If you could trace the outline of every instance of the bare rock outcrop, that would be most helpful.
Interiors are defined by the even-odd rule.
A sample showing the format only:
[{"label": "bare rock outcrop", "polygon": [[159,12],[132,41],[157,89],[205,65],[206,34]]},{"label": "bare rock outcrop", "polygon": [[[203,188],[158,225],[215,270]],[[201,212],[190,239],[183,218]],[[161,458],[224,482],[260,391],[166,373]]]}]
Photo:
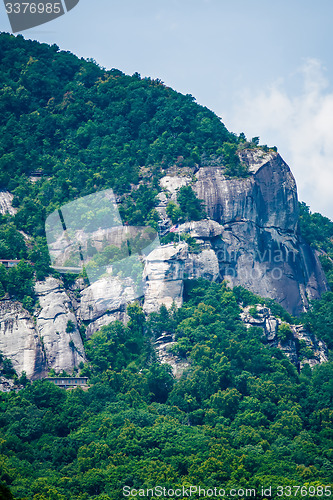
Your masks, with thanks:
[{"label": "bare rock outcrop", "polygon": [[[279,318],[273,316],[269,308],[261,305],[244,307],[241,315],[241,319],[248,328],[254,326],[262,328],[265,339],[270,346],[279,348],[297,368],[302,368],[306,363],[312,367],[318,364],[328,361],[328,350],[326,344],[309,331],[302,325],[292,325],[284,322]],[[282,335],[279,328],[283,323],[287,329],[287,335]],[[252,309],[256,310],[253,313]]]},{"label": "bare rock outcrop", "polygon": [[9,191],[3,189],[1,190],[0,191],[0,213],[3,215],[7,214],[11,215],[15,215],[17,211],[17,209],[12,206],[13,196]]},{"label": "bare rock outcrop", "polygon": [[146,287],[144,301],[144,309],[147,314],[157,310],[163,304],[170,308],[174,302],[178,307],[182,305],[183,291],[183,281],[184,277],[185,261],[187,257],[187,243],[180,243],[177,245],[172,244],[163,246],[154,250],[147,256],[145,269]]},{"label": "bare rock outcrop", "polygon": [[81,337],[78,328],[76,317],[72,308],[71,302],[69,297],[65,291],[61,282],[55,278],[49,277],[45,281],[36,283],[35,288],[40,303],[41,309],[37,317],[36,327],[40,338],[42,342],[47,362],[48,369],[54,369],[57,373],[63,370],[71,372],[81,362],[85,362],[85,355]]},{"label": "bare rock outcrop", "polygon": [[41,340],[37,332],[33,317],[23,308],[21,303],[9,300],[2,300],[0,303],[0,350],[4,355],[12,361],[13,367],[20,375],[24,370],[28,378],[35,379],[46,375],[46,359]]},{"label": "bare rock outcrop", "polygon": [[[165,208],[170,200],[177,201],[177,192],[182,186],[191,185],[199,198],[204,200],[207,216],[205,220],[187,222],[176,228],[186,239],[156,247],[152,246],[141,256],[144,282],[141,295],[135,288],[134,279],[102,276],[87,288],[82,282],[67,292],[61,281],[51,277],[35,285],[41,309],[33,317],[16,301],[0,300],[0,351],[13,362],[14,367],[20,375],[24,370],[29,378],[42,378],[50,370],[72,372],[85,358],[79,327],[85,325],[87,339],[102,326],[116,320],[127,321],[126,305],[138,296],[142,298],[144,311],[148,313],[158,310],[161,305],[181,307],[183,300],[184,280],[202,277],[212,281],[228,280],[231,286],[242,285],[256,294],[274,299],[295,317],[307,309],[310,300],[319,298],[328,286],[316,252],[301,240],[298,229],[298,205],[296,184],[289,167],[276,152],[251,149],[240,152],[241,161],[249,166],[249,176],[245,178],[228,178],[221,160],[206,161],[195,171],[180,172],[172,168],[160,181],[162,191],[159,195],[160,204],[157,208],[162,220],[160,235],[168,234],[171,224]],[[257,325],[264,329],[267,343],[281,348],[296,365],[307,362],[311,365],[328,360],[325,345],[298,325],[291,325],[292,338],[283,343],[278,337],[281,321],[264,308],[260,310],[258,305],[258,314],[254,317],[244,310],[244,322],[249,325]],[[175,375],[180,372],[165,339],[156,343],[162,359],[174,364]],[[12,197],[9,192],[2,192],[0,198],[0,212],[16,212],[11,206]],[[97,251],[102,248],[106,233],[98,229],[94,234]],[[119,229],[119,234],[113,230],[112,237],[120,246],[123,241],[123,233]],[[134,229],[128,228],[129,234],[136,235]],[[55,249],[61,253],[64,249],[60,246]]]},{"label": "bare rock outcrop", "polygon": [[75,315],[72,309],[72,305],[61,281],[50,277],[42,282],[37,282],[35,286],[40,305],[40,309],[32,316],[28,311],[24,309],[21,303],[7,299],[0,301],[0,350],[4,356],[12,361],[13,367],[20,376],[24,371],[29,379],[36,379],[45,377],[51,368],[58,372],[64,370],[70,373],[78,366],[80,362],[86,360],[84,350]]},{"label": "bare rock outcrop", "polygon": [[159,359],[162,364],[166,364],[170,365],[172,370],[173,375],[177,380],[181,377],[185,370],[187,370],[190,366],[189,361],[178,356],[172,353],[172,348],[176,343],[173,336],[167,333],[165,333],[155,340],[155,348]]},{"label": "bare rock outcrop", "polygon": [[112,276],[100,279],[88,287],[82,290],[80,294],[80,298],[76,313],[78,319],[81,323],[86,325],[86,337],[88,338],[103,326],[107,325],[116,320],[127,322],[126,305],[130,302],[134,300],[136,296],[136,292],[134,284],[131,278],[121,279]]}]

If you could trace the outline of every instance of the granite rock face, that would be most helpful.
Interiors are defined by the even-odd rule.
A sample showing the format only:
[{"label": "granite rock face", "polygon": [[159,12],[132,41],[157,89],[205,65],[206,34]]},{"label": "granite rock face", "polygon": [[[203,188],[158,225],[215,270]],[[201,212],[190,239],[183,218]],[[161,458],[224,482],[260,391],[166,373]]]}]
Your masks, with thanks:
[{"label": "granite rock face", "polygon": [[[20,376],[24,370],[28,378],[35,379],[45,377],[51,368],[58,372],[64,370],[70,373],[82,362],[86,360],[83,346],[80,334],[78,330],[77,321],[72,309],[70,300],[60,281],[53,278],[47,278],[45,282],[36,282],[36,292],[41,307],[34,317],[17,302],[9,300],[0,300],[0,350],[7,358],[11,359],[14,368]],[[66,332],[68,321],[72,322],[71,332]]]},{"label": "granite rock face", "polygon": [[35,322],[29,313],[22,306],[19,302],[8,300],[2,300],[0,303],[0,350],[4,355],[12,361],[13,367],[20,375],[24,370],[28,378],[39,378],[46,375],[46,359],[41,340],[36,329]]},{"label": "granite rock face", "polygon": [[[276,152],[265,152],[261,150],[244,150],[241,154],[241,160],[248,165],[250,174],[247,178],[229,178],[225,175],[223,165],[206,166],[199,168],[195,175],[196,180],[192,186],[198,197],[204,200],[207,214],[210,219],[181,225],[179,231],[187,233],[199,242],[201,249],[210,249],[215,253],[219,269],[217,280],[227,279],[232,286],[241,285],[259,295],[274,299],[294,315],[298,315],[308,308],[309,300],[318,298],[328,289],[326,280],[316,253],[305,243],[301,241],[298,232],[298,204],[296,184],[289,167]],[[164,177],[161,181],[167,191],[170,185],[170,198],[174,197],[176,181],[163,182]],[[159,208],[162,213],[165,206],[165,199]],[[190,272],[187,277],[192,278],[199,276]],[[202,267],[202,276],[208,275]],[[154,287],[159,288],[155,280]]]},{"label": "granite rock face", "polygon": [[[166,213],[167,202],[177,200],[177,192],[182,186],[191,185],[199,198],[204,200],[208,219],[180,224],[177,231],[188,236],[186,240],[157,247],[143,256],[144,278],[142,303],[146,313],[158,310],[161,305],[181,307],[183,300],[184,280],[203,277],[212,281],[228,280],[231,286],[242,285],[258,295],[274,299],[294,315],[298,315],[308,307],[309,300],[317,298],[328,288],[317,254],[301,240],[298,231],[298,206],[296,184],[288,166],[277,153],[255,149],[242,151],[240,160],[248,165],[250,174],[247,178],[228,178],[220,161],[206,162],[195,171],[182,173],[172,170],[159,181],[163,190],[159,195],[160,204],[157,208],[160,215],[163,235],[168,232],[172,224]],[[70,372],[86,359],[78,326],[85,326],[87,338],[103,326],[117,320],[127,322],[126,305],[137,297],[133,280],[103,277],[88,287],[80,280],[69,290],[65,290],[61,281],[50,277],[35,285],[41,309],[33,317],[16,301],[0,300],[0,351],[13,362],[14,367],[20,375],[24,370],[29,378],[43,378],[52,367],[57,373],[63,370]],[[296,339],[315,354],[306,361],[311,365],[325,361],[327,357],[325,345],[297,325],[292,325],[293,340],[283,346],[277,336],[280,319],[273,317],[264,307],[253,319],[245,309],[243,319],[246,324],[261,326],[264,330],[267,342],[280,347],[296,365],[305,361],[299,359]],[[160,339],[157,345],[162,361],[174,363],[174,372],[177,377],[183,368],[172,356],[166,339]],[[7,193],[0,193],[0,210],[10,212],[11,198]],[[105,234],[96,234],[96,248],[103,243]]]},{"label": "granite rock face", "polygon": [[173,336],[167,333],[163,333],[155,342],[155,348],[159,359],[162,364],[166,364],[170,365],[172,370],[173,375],[177,380],[181,377],[185,370],[186,370],[190,367],[190,363],[185,359],[180,358],[180,357],[173,354],[171,350],[172,346],[176,344]]},{"label": "granite rock face", "polygon": [[187,246],[184,242],[177,245],[166,245],[156,249],[148,255],[146,262],[145,271],[146,287],[144,299],[144,309],[147,314],[157,310],[163,303],[167,307],[171,307],[174,301],[178,307],[182,305],[183,291],[183,284],[185,263],[187,256]]},{"label": "granite rock face", "polygon": [[86,332],[86,337],[88,338],[103,326],[117,320],[127,322],[126,306],[129,302],[133,301],[136,297],[134,286],[131,279],[119,279],[115,277],[109,277],[98,280],[94,283],[80,292],[80,299],[76,311],[76,315],[79,321],[87,325]]},{"label": "granite rock face", "polygon": [[17,209],[12,206],[13,196],[9,191],[3,189],[1,190],[0,191],[0,213],[3,215],[7,214],[11,215],[15,215],[17,211]]},{"label": "granite rock face", "polygon": [[85,362],[85,355],[82,340],[78,328],[76,317],[74,313],[70,299],[59,280],[49,277],[43,282],[37,282],[35,288],[40,303],[41,309],[37,317],[36,325],[39,337],[42,341],[47,363],[48,369],[54,369],[57,373],[63,370],[71,372],[81,362]]}]

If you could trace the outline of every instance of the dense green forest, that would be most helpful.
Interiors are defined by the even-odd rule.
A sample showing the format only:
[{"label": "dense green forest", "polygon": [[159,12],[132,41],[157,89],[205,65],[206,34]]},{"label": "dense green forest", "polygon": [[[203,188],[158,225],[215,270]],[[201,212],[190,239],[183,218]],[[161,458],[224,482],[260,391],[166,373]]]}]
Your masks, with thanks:
[{"label": "dense green forest", "polygon": [[[261,299],[238,287],[231,291],[224,285],[199,280],[187,283],[183,308],[167,311],[165,307],[146,317],[138,303],[128,306],[129,322],[126,326],[119,322],[104,327],[85,342],[88,364],[80,366],[81,374],[89,377],[90,390],[65,391],[46,381],[29,382],[23,375],[19,381],[24,389],[0,394],[0,499],[46,500],[124,499],[123,488],[182,487],[257,489],[256,498],[271,498],[260,490],[273,485],[272,497],[315,498],[329,496],[325,487],[333,483],[333,406],[333,361],[311,369],[306,365],[300,374],[279,350],[266,347],[259,328],[246,329],[240,319],[240,305],[257,304]],[[249,142],[229,132],[213,112],[197,104],[192,96],[178,94],[158,80],[126,75],[116,69],[107,71],[96,64],[50,46],[5,34],[0,34],[0,188],[13,192],[16,216],[0,216],[0,259],[20,259],[18,266],[7,270],[0,263],[0,298],[6,295],[19,300],[32,312],[35,304],[33,282],[51,273],[44,231],[45,217],[68,201],[110,187],[119,198],[121,216],[128,224],[156,226],[158,179],[169,166],[192,169],[204,158],[223,157],[227,176],[248,176],[236,153],[240,147],[258,147],[258,137]],[[300,236],[319,250],[329,282],[333,284],[333,223],[300,204]],[[333,349],[333,292],[327,292],[301,320]],[[175,335],[174,354],[189,363],[189,370],[176,382],[167,366],[159,363],[152,343],[164,332]],[[168,204],[169,215],[174,223],[203,218],[205,209],[189,187],[178,193],[178,204]],[[17,378],[9,360],[0,356],[0,375]],[[276,303],[266,301],[273,313],[287,321],[293,321]],[[74,277],[64,275],[65,283]]]},{"label": "dense green forest", "polygon": [[[91,388],[86,392],[79,388],[73,391],[65,391],[46,381],[37,381],[20,391],[1,395],[0,432],[0,461],[1,479],[8,484],[15,498],[40,500],[59,499],[121,499],[126,486],[130,489],[151,488],[158,485],[167,489],[195,485],[205,488],[222,487],[226,490],[253,488],[259,491],[256,498],[264,498],[260,493],[262,486],[303,487],[293,498],[318,498],[333,481],[332,450],[332,362],[304,370],[300,375],[279,349],[268,349],[263,343],[261,329],[253,328],[247,330],[240,320],[238,303],[247,304],[253,301],[253,295],[241,288],[231,291],[222,285],[199,280],[188,285],[184,307],[169,312],[164,308],[146,318],[137,304],[129,306],[130,321],[126,327],[119,321],[103,328],[87,342],[86,348],[90,363],[81,370],[90,377]],[[159,336],[164,330],[176,335],[175,351],[190,361],[190,371],[180,380],[175,382],[167,366],[158,364],[150,340]]]},{"label": "dense green forest", "polygon": [[[160,170],[174,164],[182,166],[195,166],[203,156],[222,154],[223,143],[236,143],[239,139],[227,130],[221,121],[213,112],[195,103],[192,95],[182,95],[167,87],[161,81],[142,78],[137,73],[130,77],[117,70],[106,71],[92,61],[81,60],[69,53],[59,51],[58,47],[25,40],[20,36],[1,34],[0,39],[0,61],[1,69],[0,120],[0,187],[7,188],[15,194],[15,204],[20,208],[14,220],[19,228],[34,236],[42,236],[45,216],[63,203],[103,188],[111,188],[120,195],[129,192],[131,185],[139,183],[141,168],[145,166],[154,177],[152,187],[156,187]],[[28,180],[29,175],[40,169],[45,176],[33,186]],[[143,224],[150,215],[144,212],[154,206],[152,202],[137,216]],[[145,193],[139,192],[134,202],[142,208]]]},{"label": "dense green forest", "polygon": [[[226,166],[230,175],[242,175],[246,173],[235,152],[238,146],[244,148],[245,138],[243,134],[239,137],[229,132],[219,118],[211,111],[197,104],[191,95],[183,95],[164,85],[161,81],[142,78],[137,73],[130,77],[115,69],[107,71],[93,61],[80,59],[68,52],[60,51],[56,45],[51,46],[2,33],[0,39],[0,189],[7,189],[14,194],[13,206],[17,208],[16,216],[2,216],[0,220],[0,259],[27,259],[27,266],[34,264],[30,272],[40,279],[51,273],[44,228],[46,216],[68,201],[107,188],[112,188],[119,198],[122,219],[131,225],[150,225],[156,229],[158,217],[155,209],[159,187],[158,180],[165,168],[175,165],[179,167],[195,167],[201,159],[225,155]],[[32,307],[34,300],[32,288],[27,285],[25,290],[20,289],[21,276],[14,271],[8,274],[0,265],[0,297],[7,293]],[[188,196],[182,198],[178,220],[199,215],[200,207],[190,207]],[[22,231],[31,238],[27,243],[18,231]],[[34,183],[30,179],[37,172]]]}]

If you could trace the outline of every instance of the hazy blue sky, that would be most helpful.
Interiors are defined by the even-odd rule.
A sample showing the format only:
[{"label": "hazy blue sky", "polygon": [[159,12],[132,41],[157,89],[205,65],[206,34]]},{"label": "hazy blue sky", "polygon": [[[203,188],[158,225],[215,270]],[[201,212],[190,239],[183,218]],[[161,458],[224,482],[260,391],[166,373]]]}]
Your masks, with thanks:
[{"label": "hazy blue sky", "polygon": [[[192,94],[200,104],[207,106],[222,118],[228,129],[238,133],[242,131],[249,137],[259,135],[263,144],[276,145],[296,177],[300,198],[308,203],[313,211],[319,211],[333,219],[333,80],[332,35],[333,0],[310,1],[306,0],[140,0],[80,0],[79,4],[64,16],[40,27],[22,33],[25,37],[59,45],[61,49],[69,50],[82,57],[94,59],[108,69],[114,67],[132,75],[136,71],[143,75],[158,78],[179,92]],[[0,31],[11,31],[2,4],[0,10]]]}]

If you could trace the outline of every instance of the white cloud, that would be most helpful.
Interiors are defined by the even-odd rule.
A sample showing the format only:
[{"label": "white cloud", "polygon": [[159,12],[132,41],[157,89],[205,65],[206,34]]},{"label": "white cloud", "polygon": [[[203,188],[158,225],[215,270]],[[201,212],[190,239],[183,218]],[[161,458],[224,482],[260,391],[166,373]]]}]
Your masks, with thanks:
[{"label": "white cloud", "polygon": [[[325,69],[317,59],[308,59],[287,81],[281,80],[273,84],[268,88],[255,92],[247,91],[240,94],[229,116],[225,116],[225,121],[229,129],[239,132],[244,131],[248,138],[259,135],[261,143],[277,146],[281,155],[290,166],[298,185],[299,199],[309,204],[312,211],[318,211],[333,219],[333,93],[329,88],[329,83],[325,77]],[[292,90],[291,79],[299,82],[297,92]]]}]

